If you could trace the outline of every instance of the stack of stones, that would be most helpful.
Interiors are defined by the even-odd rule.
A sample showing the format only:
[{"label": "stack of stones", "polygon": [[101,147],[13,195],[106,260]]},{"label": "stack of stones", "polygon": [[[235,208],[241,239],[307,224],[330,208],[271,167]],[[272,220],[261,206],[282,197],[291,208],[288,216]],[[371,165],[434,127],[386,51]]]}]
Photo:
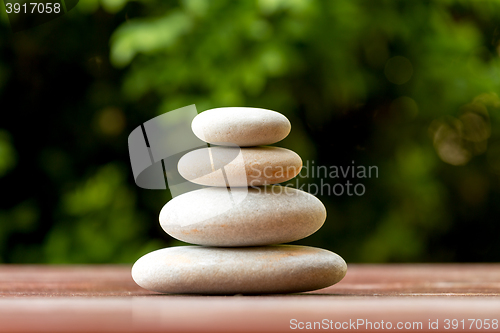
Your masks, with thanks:
[{"label": "stack of stones", "polygon": [[135,263],[131,274],[138,285],[150,290],[169,293],[224,294],[239,294],[288,293],[315,290],[335,284],[345,276],[347,267],[345,261],[335,253],[321,249],[303,246],[277,244],[295,241],[311,235],[322,226],[326,218],[326,209],[320,200],[308,193],[289,187],[274,185],[288,180],[299,174],[303,162],[296,153],[284,148],[265,146],[282,140],[290,133],[291,125],[286,117],[274,111],[254,108],[219,108],[206,111],[195,117],[192,123],[192,130],[199,139],[216,146],[192,151],[183,156],[178,163],[178,171],[187,180],[207,187],[180,195],[169,201],[160,212],[160,225],[170,235],[182,241],[202,246],[181,246],[162,249],[146,254]]}]

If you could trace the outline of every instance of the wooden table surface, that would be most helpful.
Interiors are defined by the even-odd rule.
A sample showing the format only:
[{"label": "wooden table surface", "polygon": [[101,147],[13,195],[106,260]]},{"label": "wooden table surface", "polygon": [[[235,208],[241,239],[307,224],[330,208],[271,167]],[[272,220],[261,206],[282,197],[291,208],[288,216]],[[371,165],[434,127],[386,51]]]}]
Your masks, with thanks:
[{"label": "wooden table surface", "polygon": [[376,265],[354,264],[349,266],[347,276],[337,285],[314,292],[284,295],[246,296],[210,296],[166,295],[150,292],[139,287],[131,279],[130,266],[66,266],[0,265],[0,332],[262,332],[282,332],[313,331],[308,327],[323,331],[381,331],[386,330],[447,332],[466,331],[500,332],[500,264],[412,264]]}]

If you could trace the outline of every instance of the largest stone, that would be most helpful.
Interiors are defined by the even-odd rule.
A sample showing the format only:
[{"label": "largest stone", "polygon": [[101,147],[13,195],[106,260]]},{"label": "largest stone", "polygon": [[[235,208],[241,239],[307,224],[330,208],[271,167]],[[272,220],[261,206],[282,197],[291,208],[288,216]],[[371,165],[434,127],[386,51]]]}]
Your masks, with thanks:
[{"label": "largest stone", "polygon": [[335,253],[321,249],[302,246],[278,245],[274,246],[247,248],[216,248],[192,246],[166,248],[149,253],[139,259],[132,268],[132,276],[136,283],[145,289],[165,293],[198,294],[253,294],[302,292],[324,288],[339,282],[346,274],[347,266],[344,260]]},{"label": "largest stone", "polygon": [[163,229],[170,235],[185,242],[202,245],[231,247],[240,246],[255,246],[285,243],[301,239],[314,233],[322,226],[326,218],[326,209],[319,199],[306,192],[288,187],[276,186],[265,187],[228,189],[224,188],[206,188],[186,193],[171,200],[163,207],[160,213],[160,223]]}]

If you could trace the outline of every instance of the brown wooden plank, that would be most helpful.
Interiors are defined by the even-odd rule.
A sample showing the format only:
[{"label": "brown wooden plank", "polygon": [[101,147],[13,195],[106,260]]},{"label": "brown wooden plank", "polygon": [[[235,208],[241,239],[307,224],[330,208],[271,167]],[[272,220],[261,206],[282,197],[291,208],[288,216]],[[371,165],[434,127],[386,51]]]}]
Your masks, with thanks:
[{"label": "brown wooden plank", "polygon": [[[445,328],[445,319],[464,320],[464,331],[477,331],[476,327],[469,329],[471,322],[467,319],[500,319],[500,264],[456,264],[406,265],[350,265],[347,276],[337,285],[314,292],[288,295],[242,296],[209,296],[163,295],[147,291],[135,285],[130,275],[130,266],[38,266],[6,265],[0,266],[0,332],[156,332],[160,331],[179,332],[286,332],[307,330],[291,329],[295,324],[313,322],[333,326],[321,331],[335,331],[335,325],[350,324],[348,330],[363,331],[370,327],[365,321],[370,321],[374,331],[382,331],[374,326],[389,322],[393,325],[412,323],[423,323],[419,332],[429,331],[429,323],[438,320],[438,331],[462,331]],[[493,332],[499,329],[481,331]]]}]

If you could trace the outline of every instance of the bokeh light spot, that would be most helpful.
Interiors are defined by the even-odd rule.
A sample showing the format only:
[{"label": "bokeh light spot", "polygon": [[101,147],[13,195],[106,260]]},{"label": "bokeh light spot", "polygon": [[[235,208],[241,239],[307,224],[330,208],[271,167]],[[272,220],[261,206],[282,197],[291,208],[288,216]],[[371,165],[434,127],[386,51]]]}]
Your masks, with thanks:
[{"label": "bokeh light spot", "polygon": [[119,135],[124,130],[125,126],[125,117],[121,109],[114,107],[109,107],[100,111],[98,115],[98,119],[97,121],[100,132],[106,135],[113,136]]},{"label": "bokeh light spot", "polygon": [[467,140],[474,142],[480,142],[486,140],[490,137],[491,131],[489,120],[488,112],[486,108],[483,104],[479,103],[472,103],[468,104],[462,108],[462,113],[459,118],[463,125],[463,137]]},{"label": "bokeh light spot", "polygon": [[418,108],[417,104],[414,99],[406,96],[403,96],[396,99],[391,103],[390,108],[391,114],[405,121],[411,120],[415,118],[418,114]]},{"label": "bokeh light spot", "polygon": [[434,120],[430,127],[431,134],[433,137],[434,146],[439,157],[445,162],[452,165],[465,165],[471,159],[472,155],[469,150],[466,149],[462,138],[463,126],[462,121],[450,116],[449,117],[445,117]]},{"label": "bokeh light spot", "polygon": [[384,71],[386,78],[392,83],[400,85],[405,83],[409,81],[413,74],[413,67],[411,63],[407,58],[401,56],[397,56],[389,59],[386,63]]}]

